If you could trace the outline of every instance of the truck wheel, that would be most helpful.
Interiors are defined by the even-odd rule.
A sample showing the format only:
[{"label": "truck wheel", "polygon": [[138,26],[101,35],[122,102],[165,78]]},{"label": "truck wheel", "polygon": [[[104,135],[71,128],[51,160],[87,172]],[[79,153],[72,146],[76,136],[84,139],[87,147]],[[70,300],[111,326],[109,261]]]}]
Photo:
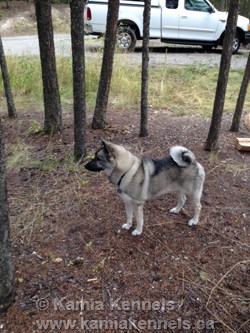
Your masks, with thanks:
[{"label": "truck wheel", "polygon": [[[236,54],[237,53],[239,48],[241,44],[241,41],[240,36],[238,32],[237,31],[233,40],[232,47],[232,54]],[[223,36],[222,44],[221,44],[223,48],[224,38],[226,36]]]},{"label": "truck wheel", "polygon": [[235,54],[237,53],[241,43],[240,41],[240,37],[238,32],[236,32],[236,34],[233,40],[232,53]]},{"label": "truck wheel", "polygon": [[117,45],[119,50],[124,51],[128,51],[130,52],[134,51],[137,39],[136,38],[135,31],[128,26],[119,26],[117,32]]}]

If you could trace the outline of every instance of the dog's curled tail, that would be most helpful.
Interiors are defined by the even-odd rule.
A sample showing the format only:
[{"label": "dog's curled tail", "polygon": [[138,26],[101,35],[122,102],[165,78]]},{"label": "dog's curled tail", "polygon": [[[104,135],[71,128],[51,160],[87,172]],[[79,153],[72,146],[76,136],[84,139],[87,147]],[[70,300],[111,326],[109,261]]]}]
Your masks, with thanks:
[{"label": "dog's curled tail", "polygon": [[186,167],[196,161],[194,154],[191,151],[184,147],[180,146],[174,146],[170,148],[170,154],[173,159],[178,165],[182,167]]}]

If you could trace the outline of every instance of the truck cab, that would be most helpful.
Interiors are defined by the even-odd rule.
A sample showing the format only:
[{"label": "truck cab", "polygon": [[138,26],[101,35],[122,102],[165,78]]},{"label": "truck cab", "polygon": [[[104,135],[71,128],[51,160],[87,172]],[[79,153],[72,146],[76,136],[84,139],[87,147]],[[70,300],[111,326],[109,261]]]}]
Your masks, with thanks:
[{"label": "truck cab", "polygon": [[[205,48],[208,49],[222,45],[224,37],[228,13],[219,11],[207,0],[151,0],[150,39],[161,39],[162,42],[169,43],[189,45],[200,45]],[[143,19],[144,1],[134,0],[120,0],[117,36],[117,44],[120,49],[126,51],[133,51],[136,45],[136,41],[142,39],[143,35]],[[85,31],[86,33],[100,36],[104,34],[106,29],[106,21],[108,4],[107,0],[90,0],[86,2],[85,13]],[[241,44],[245,45],[250,43],[250,24],[249,19],[242,16],[238,16],[237,27],[235,36],[232,47],[232,52],[236,54]]]}]

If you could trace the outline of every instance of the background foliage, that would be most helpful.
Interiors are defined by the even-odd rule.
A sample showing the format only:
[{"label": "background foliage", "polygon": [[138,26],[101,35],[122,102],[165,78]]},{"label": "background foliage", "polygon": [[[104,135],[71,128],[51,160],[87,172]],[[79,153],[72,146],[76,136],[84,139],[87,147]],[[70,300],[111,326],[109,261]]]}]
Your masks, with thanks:
[{"label": "background foliage", "polygon": [[[250,16],[250,9],[249,0],[241,0],[240,3],[239,13],[244,16],[249,18]],[[211,1],[215,7],[219,10],[224,11],[228,10],[230,0],[211,0]]]}]

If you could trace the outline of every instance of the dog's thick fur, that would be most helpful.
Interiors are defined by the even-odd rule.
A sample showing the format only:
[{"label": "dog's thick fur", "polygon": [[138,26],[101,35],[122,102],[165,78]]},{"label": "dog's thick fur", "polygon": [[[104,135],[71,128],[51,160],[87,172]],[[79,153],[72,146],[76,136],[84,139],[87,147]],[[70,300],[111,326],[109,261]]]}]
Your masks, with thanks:
[{"label": "dog's thick fur", "polygon": [[127,217],[127,222],[122,227],[127,230],[131,229],[133,216],[134,216],[137,224],[135,229],[131,235],[141,235],[143,226],[143,205],[146,200],[155,198],[163,194],[174,192],[178,194],[178,203],[176,207],[170,210],[171,213],[179,213],[186,200],[186,196],[190,199],[194,207],[194,216],[188,223],[189,227],[195,225],[199,222],[199,217],[201,209],[201,205],[200,201],[202,193],[205,174],[203,167],[197,162],[192,152],[185,148],[180,146],[175,146],[170,149],[170,156],[160,160],[155,160],[148,158],[141,158],[137,157],[120,145],[114,144],[103,139],[101,139],[103,146],[95,153],[95,158],[86,164],[85,168],[91,171],[98,172],[103,170],[108,176],[110,181],[118,187],[118,193],[125,205]]}]

